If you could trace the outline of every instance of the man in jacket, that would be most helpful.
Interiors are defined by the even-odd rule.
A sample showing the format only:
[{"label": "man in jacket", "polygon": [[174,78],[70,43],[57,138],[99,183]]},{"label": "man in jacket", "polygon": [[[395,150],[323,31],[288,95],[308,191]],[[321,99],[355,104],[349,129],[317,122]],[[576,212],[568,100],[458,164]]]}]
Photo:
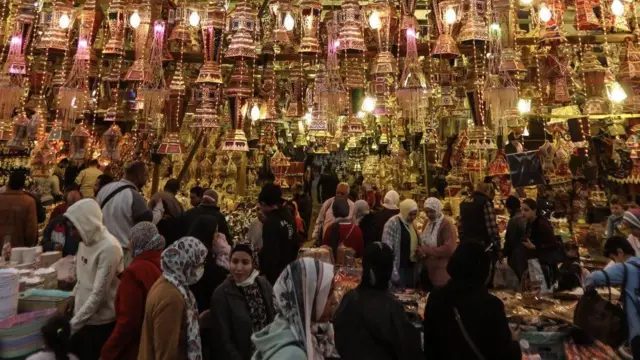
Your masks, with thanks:
[{"label": "man in jacket", "polygon": [[305,229],[309,230],[312,212],[312,201],[310,195],[304,192],[303,186],[299,183],[295,183],[292,189],[293,197],[293,201],[295,202],[300,216],[303,220],[305,224]]},{"label": "man in jacket", "polygon": [[132,227],[139,222],[144,221],[148,221],[157,224],[161,219],[164,212],[162,201],[157,201],[153,203],[151,209],[147,206],[147,203],[139,191],[147,183],[148,179],[146,165],[142,162],[135,162],[125,169],[125,176],[119,181],[110,183],[106,185],[100,190],[96,199],[100,206],[104,215],[104,223],[110,233],[118,239],[124,251],[124,265],[127,266],[131,261],[131,257],[128,250],[129,234]]},{"label": "man in jacket", "polygon": [[94,199],[83,199],[71,206],[64,215],[69,221],[72,233],[78,236],[81,242],[78,250],[76,264],[77,282],[73,292],[75,296],[74,313],[71,323],[72,334],[71,343],[71,352],[75,354],[81,359],[99,359],[101,348],[109,337],[115,325],[116,316],[114,302],[119,282],[117,275],[123,271],[123,252],[119,242],[107,229],[103,224],[102,213],[98,204]]},{"label": "man in jacket", "polygon": [[156,192],[151,198],[151,202],[162,202],[163,206],[165,210],[162,219],[158,222],[157,227],[161,235],[165,237],[166,243],[171,244],[176,241],[182,236],[182,229],[183,224],[179,223],[184,211],[183,207],[176,197],[179,191],[179,182],[175,179],[169,179],[166,183],[162,191]]},{"label": "man in jacket", "polygon": [[201,202],[198,206],[188,210],[185,212],[182,218],[182,236],[186,236],[189,230],[199,217],[203,215],[210,215],[216,218],[218,226],[218,232],[224,234],[229,245],[233,245],[233,238],[230,232],[229,227],[224,214],[223,215],[218,206],[218,196],[217,192],[211,189],[206,189],[203,194]]},{"label": "man in jacket", "polygon": [[26,179],[25,173],[20,171],[15,171],[10,176],[5,192],[0,195],[0,241],[9,241],[12,247],[30,247],[37,245],[38,236],[36,204],[35,198],[23,191]]},{"label": "man in jacket", "polygon": [[88,167],[80,172],[75,180],[76,183],[80,186],[80,190],[84,198],[90,198],[94,196],[94,187],[97,180],[99,176],[104,173],[98,168],[98,161],[94,159],[88,162]]},{"label": "man in jacket", "polygon": [[260,265],[262,273],[267,279],[273,285],[287,265],[296,259],[300,245],[295,236],[295,227],[292,215],[289,210],[283,207],[282,192],[280,186],[270,183],[263,186],[258,198],[260,209],[263,213],[265,218],[262,231],[262,248],[259,255]]},{"label": "man in jacket", "polygon": [[62,256],[73,255],[77,253],[79,242],[78,236],[72,236],[70,227],[67,219],[64,215],[70,206],[71,206],[82,199],[81,193],[77,190],[72,190],[66,193],[64,206],[65,206],[63,211],[55,216],[51,213],[51,218],[44,231],[42,242],[43,250],[45,251],[62,251]]},{"label": "man in jacket", "polygon": [[342,197],[346,198],[349,205],[349,218],[353,219],[355,206],[353,202],[347,198],[349,191],[349,185],[345,183],[337,184],[335,196],[325,201],[322,206],[319,212],[312,235],[312,240],[319,246],[322,242],[322,237],[326,230],[334,223],[335,219],[332,208],[335,197]]}]

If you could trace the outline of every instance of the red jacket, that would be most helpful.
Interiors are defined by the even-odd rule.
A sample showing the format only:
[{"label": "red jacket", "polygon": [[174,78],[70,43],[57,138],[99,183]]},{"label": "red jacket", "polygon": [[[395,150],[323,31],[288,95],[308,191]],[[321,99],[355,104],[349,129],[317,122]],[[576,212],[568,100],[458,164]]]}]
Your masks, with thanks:
[{"label": "red jacket", "polygon": [[148,292],[156,281],[161,275],[160,260],[162,251],[148,251],[134,258],[132,262],[121,275],[115,301],[117,320],[116,325],[111,335],[103,347],[101,353],[101,360],[136,360],[138,356],[138,351],[145,311],[145,304]]},{"label": "red jacket", "polygon": [[[357,225],[350,223],[340,223],[340,243],[355,250],[356,257],[360,258],[363,256],[364,248],[364,243],[361,229]],[[329,238],[332,230],[333,230],[333,224],[325,231],[323,239],[323,245],[331,246]]]}]

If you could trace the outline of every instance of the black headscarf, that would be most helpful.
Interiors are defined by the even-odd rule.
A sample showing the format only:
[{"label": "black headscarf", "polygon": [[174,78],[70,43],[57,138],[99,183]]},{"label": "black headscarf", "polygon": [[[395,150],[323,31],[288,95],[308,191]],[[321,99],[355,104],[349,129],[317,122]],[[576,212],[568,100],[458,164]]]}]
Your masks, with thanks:
[{"label": "black headscarf", "polygon": [[511,216],[517,211],[521,209],[521,204],[520,199],[512,195],[511,195],[506,199],[505,206],[506,208],[509,212]]},{"label": "black headscarf", "polygon": [[350,209],[349,204],[346,198],[341,196],[335,196],[332,206],[332,211],[334,216],[335,222],[331,226],[329,233],[329,245],[332,247],[333,251],[334,258],[337,259],[337,253],[340,242],[340,225],[338,219],[343,218],[348,218]]},{"label": "black headscarf", "polygon": [[449,260],[447,270],[453,282],[458,283],[462,283],[472,285],[483,285],[487,282],[490,272],[491,263],[489,255],[485,250],[484,245],[478,242],[471,241],[461,242]]},{"label": "black headscarf", "polygon": [[363,270],[361,282],[359,286],[361,288],[365,288],[381,290],[387,290],[389,286],[389,282],[392,274],[394,257],[393,250],[386,244],[379,242],[375,242],[367,245],[363,258]]},{"label": "black headscarf", "polygon": [[211,215],[200,215],[196,220],[190,227],[188,232],[188,236],[194,237],[201,241],[210,252],[211,250],[215,232],[217,231],[218,226],[217,221],[215,217]]}]

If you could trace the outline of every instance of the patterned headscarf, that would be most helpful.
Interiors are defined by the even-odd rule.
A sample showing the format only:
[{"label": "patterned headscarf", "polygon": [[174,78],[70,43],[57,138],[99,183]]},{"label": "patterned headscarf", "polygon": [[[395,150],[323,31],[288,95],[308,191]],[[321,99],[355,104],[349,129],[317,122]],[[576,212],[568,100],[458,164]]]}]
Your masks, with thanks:
[{"label": "patterned headscarf", "polygon": [[429,219],[427,226],[423,232],[421,241],[423,245],[425,244],[434,247],[438,245],[437,234],[444,216],[442,212],[442,206],[441,201],[434,197],[430,197],[425,201],[424,206],[425,209],[429,209],[435,211],[436,215],[436,219],[434,220]]},{"label": "patterned headscarf", "polygon": [[165,244],[165,240],[163,236],[159,234],[157,227],[153,223],[144,221],[137,224],[131,229],[129,237],[133,257],[136,257],[141,254],[148,251],[159,251],[164,249]]},{"label": "patterned headscarf", "polygon": [[278,279],[273,287],[277,316],[287,321],[297,341],[305,345],[308,360],[322,360],[326,357],[338,357],[334,342],[333,329],[331,323],[317,323],[323,313],[329,297],[334,274],[334,266],[312,258],[301,258],[288,265]]},{"label": "patterned headscarf", "polygon": [[640,228],[640,209],[630,209],[623,214],[623,220],[629,224],[630,225],[636,228]]},{"label": "patterned headscarf", "polygon": [[208,251],[201,241],[193,237],[183,237],[170,246],[162,253],[161,264],[162,272],[165,279],[176,287],[181,294],[185,302],[185,315],[187,334],[187,358],[190,360],[202,360],[202,355],[199,322],[199,314],[196,301],[194,296],[188,286],[196,283],[202,275],[202,271],[197,271],[204,265]]}]

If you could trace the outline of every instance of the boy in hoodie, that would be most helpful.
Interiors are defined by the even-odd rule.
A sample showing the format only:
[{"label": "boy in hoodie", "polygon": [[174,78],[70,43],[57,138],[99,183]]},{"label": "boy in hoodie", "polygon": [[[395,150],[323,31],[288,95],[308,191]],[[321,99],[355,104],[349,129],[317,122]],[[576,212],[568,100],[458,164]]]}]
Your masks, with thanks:
[{"label": "boy in hoodie", "polygon": [[622,222],[624,213],[626,209],[626,207],[622,200],[616,196],[612,196],[610,200],[610,205],[611,215],[608,217],[606,230],[607,232],[606,236],[607,238],[618,235],[622,235],[618,230],[618,225]]},{"label": "boy in hoodie", "polygon": [[109,337],[115,325],[116,317],[114,303],[119,282],[117,275],[123,271],[123,252],[119,242],[107,229],[103,224],[102,212],[97,202],[92,199],[83,199],[70,206],[64,215],[69,221],[70,230],[80,241],[76,259],[77,282],[73,291],[74,297],[74,315],[71,321],[71,350],[81,359],[98,359],[103,345]]}]

